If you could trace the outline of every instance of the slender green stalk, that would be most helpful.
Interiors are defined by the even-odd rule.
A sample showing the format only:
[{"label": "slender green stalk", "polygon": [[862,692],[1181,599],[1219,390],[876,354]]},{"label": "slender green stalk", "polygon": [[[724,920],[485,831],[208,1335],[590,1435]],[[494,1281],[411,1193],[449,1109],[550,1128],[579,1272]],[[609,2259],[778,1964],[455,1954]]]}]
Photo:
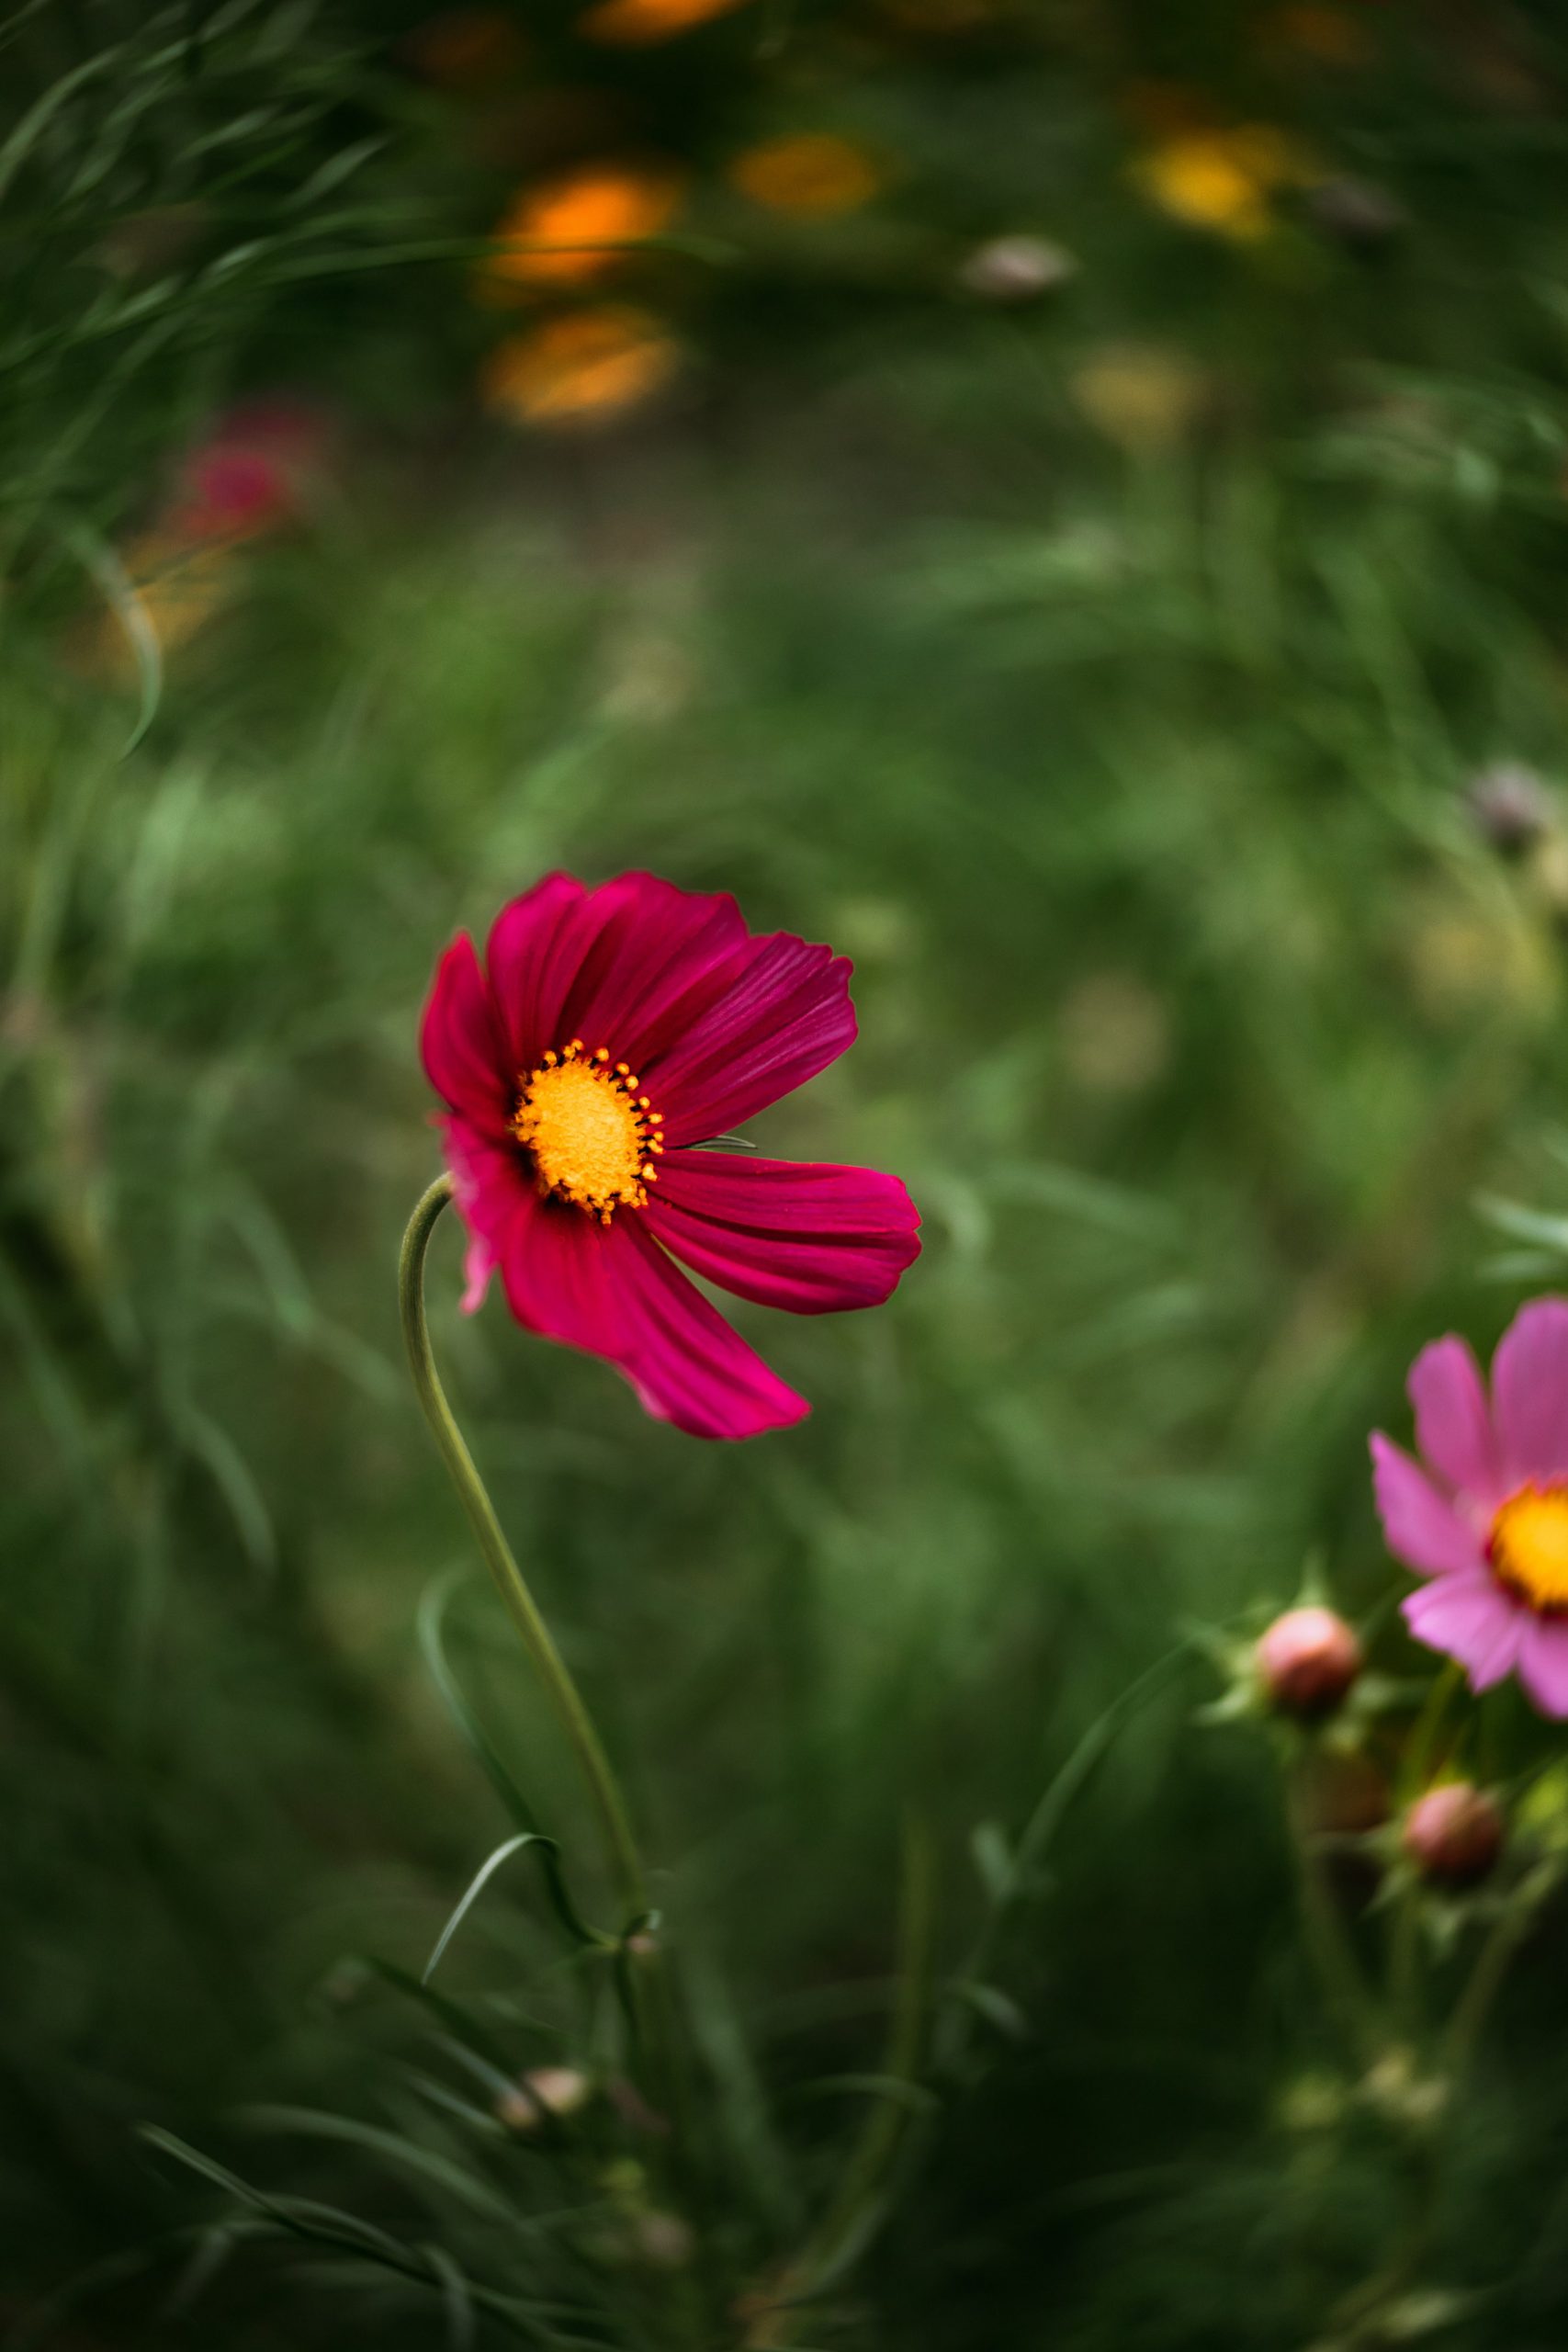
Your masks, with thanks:
[{"label": "slender green stalk", "polygon": [[498,1589],[518,1630],[577,1757],[596,1811],[608,1860],[629,1923],[649,1910],[646,1878],[617,1781],[584,1702],[521,1572],[444,1392],[433,1358],[423,1296],[423,1264],[434,1227],[453,1194],[450,1177],[445,1174],[431,1184],[415,1207],[405,1232],[400,1258],[399,1292],[403,1335],[416,1393]]},{"label": "slender green stalk", "polygon": [[1533,1925],[1540,1901],[1557,1880],[1555,1865],[1539,1865],[1517,1888],[1483,1944],[1469,1980],[1452,2013],[1443,2045],[1443,2062],[1452,2097],[1472,2060],[1483,2028],[1517,1951]]},{"label": "slender green stalk", "polygon": [[1422,1792],[1431,1772],[1447,1709],[1462,1682],[1462,1669],[1457,1662],[1450,1659],[1433,1681],[1410,1735],[1402,1776],[1406,1799],[1412,1800]]},{"label": "slender green stalk", "polygon": [[1308,1943],[1330,2012],[1339,2019],[1364,2063],[1376,2057],[1381,2039],[1371,1997],[1345,1923],[1308,1814],[1303,1770],[1299,1764],[1290,1778],[1287,1801],[1291,1832],[1297,1866],[1302,1910]]},{"label": "slender green stalk", "polygon": [[[775,2292],[778,2305],[802,2302],[839,2277],[862,2252],[881,2221],[885,2196],[910,2124],[910,2109],[885,2095],[868,2115],[827,2214]],[[911,1816],[905,1825],[899,1909],[897,1984],[883,2072],[888,2083],[914,2095],[919,2091],[930,2020],[935,1917],[935,1859],[926,1825]]]}]

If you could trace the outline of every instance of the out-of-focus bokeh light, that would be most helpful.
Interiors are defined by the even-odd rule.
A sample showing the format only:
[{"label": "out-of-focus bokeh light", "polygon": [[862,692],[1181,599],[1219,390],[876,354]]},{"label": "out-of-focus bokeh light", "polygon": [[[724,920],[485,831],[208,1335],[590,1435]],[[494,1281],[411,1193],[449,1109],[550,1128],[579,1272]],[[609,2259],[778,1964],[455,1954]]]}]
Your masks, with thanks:
[{"label": "out-of-focus bokeh light", "polygon": [[613,418],[646,401],[671,381],[680,367],[680,345],[653,318],[632,308],[606,307],[572,311],[542,322],[530,332],[504,339],[491,355],[482,376],[485,403],[496,413],[516,424],[563,425],[586,424]]},{"label": "out-of-focus bokeh light", "polygon": [[468,95],[483,93],[518,71],[527,55],[527,46],[517,19],[503,9],[479,6],[450,10],[430,19],[409,37],[405,51],[423,78],[454,92]]},{"label": "out-of-focus bokeh light", "polygon": [[497,249],[480,265],[479,284],[488,300],[502,300],[530,288],[603,277],[615,270],[635,246],[661,232],[675,217],[681,204],[682,178],[672,169],[594,162],[520,192],[496,225]]},{"label": "out-of-focus bokeh light", "polygon": [[746,0],[600,0],[577,20],[577,30],[592,40],[614,46],[637,47],[669,40],[746,5]]},{"label": "out-of-focus bokeh light", "polygon": [[1156,206],[1182,223],[1247,243],[1264,237],[1275,221],[1274,202],[1282,189],[1306,185],[1321,174],[1305,145],[1289,134],[1267,124],[1176,130],[1149,148],[1133,165],[1135,182]]},{"label": "out-of-focus bokeh light", "polygon": [[885,175],[880,165],[863,147],[843,136],[829,131],[799,131],[764,140],[733,156],[728,169],[732,184],[754,202],[773,211],[808,220],[828,219],[855,211],[872,201],[883,188]]}]

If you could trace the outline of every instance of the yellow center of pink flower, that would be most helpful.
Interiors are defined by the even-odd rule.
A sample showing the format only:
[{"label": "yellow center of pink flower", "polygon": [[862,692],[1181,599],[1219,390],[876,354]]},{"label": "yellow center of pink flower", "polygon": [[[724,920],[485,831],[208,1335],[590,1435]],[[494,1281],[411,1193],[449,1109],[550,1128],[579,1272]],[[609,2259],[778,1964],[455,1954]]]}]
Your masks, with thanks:
[{"label": "yellow center of pink flower", "polygon": [[1568,1611],[1568,1481],[1542,1486],[1528,1484],[1501,1505],[1493,1521],[1487,1549],[1492,1566],[1501,1581],[1539,1611]]},{"label": "yellow center of pink flower", "polygon": [[523,1082],[511,1127],[531,1158],[541,1193],[554,1195],[587,1211],[607,1227],[616,1205],[644,1206],[648,1184],[657,1179],[656,1157],[662,1151],[661,1116],[638,1091],[640,1081],[625,1062],[611,1065],[608,1047],[587,1055],[581,1039],[573,1039],[561,1052],[550,1051]]}]

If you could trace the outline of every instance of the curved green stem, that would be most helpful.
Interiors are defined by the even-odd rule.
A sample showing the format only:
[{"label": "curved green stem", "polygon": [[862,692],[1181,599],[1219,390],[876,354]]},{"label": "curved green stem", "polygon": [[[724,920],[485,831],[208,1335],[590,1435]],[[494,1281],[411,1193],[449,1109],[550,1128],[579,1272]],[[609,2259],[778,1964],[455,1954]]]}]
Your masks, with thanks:
[{"label": "curved green stem", "polygon": [[415,1391],[498,1589],[528,1651],[580,1763],[597,1814],[606,1853],[629,1924],[649,1909],[646,1879],[618,1783],[584,1702],[521,1572],[444,1392],[433,1358],[423,1297],[423,1267],[432,1231],[452,1195],[451,1178],[445,1174],[431,1184],[415,1207],[405,1232],[400,1255],[399,1291],[402,1329]]}]

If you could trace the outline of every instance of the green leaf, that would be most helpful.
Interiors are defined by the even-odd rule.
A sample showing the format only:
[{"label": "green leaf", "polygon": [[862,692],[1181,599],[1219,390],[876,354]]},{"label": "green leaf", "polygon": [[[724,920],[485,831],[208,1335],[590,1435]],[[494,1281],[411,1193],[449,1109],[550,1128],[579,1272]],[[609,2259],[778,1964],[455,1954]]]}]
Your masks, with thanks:
[{"label": "green leaf", "polygon": [[468,1578],[468,1570],[456,1569],[428,1589],[420,1604],[417,1622],[418,1636],[426,1665],[452,1719],[490,1779],[502,1804],[523,1834],[520,1842],[537,1841],[547,1893],[560,1924],[578,1946],[612,1951],[617,1940],[585,1922],[572,1900],[565,1882],[557,1842],[540,1830],[536,1814],[504,1764],[475,1714],[451,1668],[445,1647],[445,1615],[457,1582]]},{"label": "green leaf", "polygon": [[513,2206],[464,2167],[397,2132],[331,2112],[282,2105],[257,2105],[241,2110],[241,2120],[253,2129],[322,2139],[351,2145],[417,2173],[484,2218],[511,2225],[516,2220]]},{"label": "green leaf", "polygon": [[947,1988],[951,1995],[966,2002],[982,2017],[1000,2032],[1010,2039],[1021,2041],[1030,2039],[1031,2030],[1029,2020],[1018,2003],[994,1985],[968,1980],[956,1980]]},{"label": "green leaf", "polygon": [[[492,1877],[513,1854],[528,1849],[555,1850],[553,1841],[536,1831],[521,1831],[494,1849],[481,1866],[447,1920],[423,1971],[422,1982],[427,1984],[465,1917]],[[592,1943],[601,1941],[591,1930],[583,1930],[582,1939]],[[547,1876],[548,1861],[541,1850],[537,1856],[545,1863]]]},{"label": "green leaf", "polygon": [[1009,1900],[1013,1891],[1016,1872],[1013,1858],[1004,1831],[995,1821],[987,1820],[976,1824],[970,1835],[970,1851],[981,1883],[992,1903],[998,1905]]}]

